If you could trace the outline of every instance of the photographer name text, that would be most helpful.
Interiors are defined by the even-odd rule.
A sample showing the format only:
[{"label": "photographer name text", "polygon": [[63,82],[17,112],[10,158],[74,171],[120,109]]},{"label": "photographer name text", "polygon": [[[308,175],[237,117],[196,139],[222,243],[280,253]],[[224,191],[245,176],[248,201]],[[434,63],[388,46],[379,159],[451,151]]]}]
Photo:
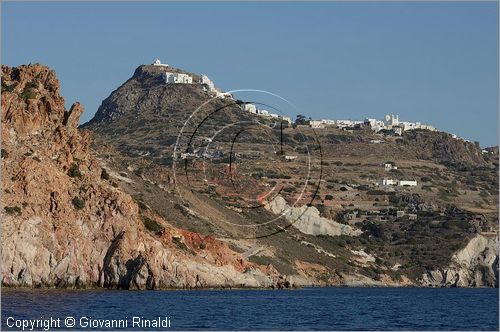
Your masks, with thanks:
[{"label": "photographer name text", "polygon": [[138,328],[142,329],[155,328],[155,329],[162,328],[167,329],[171,327],[171,321],[169,316],[156,317],[152,319],[147,319],[140,316],[125,317],[120,319],[99,319],[87,316],[77,317],[70,316],[62,318],[57,318],[51,317],[47,318],[41,317],[37,319],[17,319],[13,317],[8,317],[6,320],[7,327],[24,331],[43,330],[47,331],[53,329],[77,328],[90,329],[117,329]]}]

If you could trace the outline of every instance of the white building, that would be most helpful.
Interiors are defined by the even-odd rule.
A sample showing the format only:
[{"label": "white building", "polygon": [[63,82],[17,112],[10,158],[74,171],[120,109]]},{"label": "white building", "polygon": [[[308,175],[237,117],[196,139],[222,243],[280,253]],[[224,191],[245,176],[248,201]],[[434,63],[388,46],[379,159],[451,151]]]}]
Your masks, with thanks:
[{"label": "white building", "polygon": [[193,77],[187,74],[180,73],[178,74],[177,75],[177,83],[193,84]]},{"label": "white building", "polygon": [[335,125],[335,120],[325,119],[320,120],[327,126],[331,126]]},{"label": "white building", "polygon": [[385,163],[384,166],[385,171],[389,171],[394,169],[395,171],[397,168],[397,166],[396,166],[391,163]]},{"label": "white building", "polygon": [[379,184],[380,186],[384,186],[397,185],[397,180],[392,179],[388,178],[382,178],[384,179],[380,179]]},{"label": "white building", "polygon": [[310,120],[309,124],[311,128],[324,128],[325,126],[325,124],[321,121],[323,120]]},{"label": "white building", "polygon": [[336,120],[324,119],[320,119],[322,120],[310,120],[309,123],[310,127],[315,128],[324,128],[328,126],[332,126],[336,125]]},{"label": "white building", "polygon": [[422,129],[426,130],[435,131],[436,129],[434,126],[426,124],[422,124],[421,122],[408,122],[404,121],[406,122],[399,122],[399,125],[402,126],[404,131],[411,130]]},{"label": "white building", "polygon": [[174,84],[179,83],[188,84],[192,84],[193,80],[191,76],[187,74],[179,73],[166,72],[162,74],[165,83],[170,83]]},{"label": "white building", "polygon": [[262,115],[267,116],[269,115],[269,112],[266,110],[257,110],[257,113]]},{"label": "white building", "polygon": [[426,124],[422,124],[420,127],[420,129],[423,129],[432,131],[436,131],[436,128],[434,126]]},{"label": "white building", "polygon": [[377,132],[383,129],[384,129],[384,121],[375,119],[371,119],[367,118],[364,122],[365,124],[369,124],[373,131]]},{"label": "white building", "polygon": [[176,83],[176,79],[174,73],[166,72],[167,73],[163,73],[162,76],[166,84],[167,83]]},{"label": "white building", "polygon": [[[386,127],[390,126],[392,129],[392,125],[393,126],[399,125],[399,115],[385,115],[384,119],[384,123]],[[387,129],[389,129],[388,127]]]},{"label": "white building", "polygon": [[200,84],[206,84],[209,88],[210,92],[211,91],[215,90],[215,86],[212,80],[209,79],[207,75],[202,75],[200,80]]},{"label": "white building", "polygon": [[417,186],[417,181],[415,180],[400,180],[399,182],[399,186]]},{"label": "white building", "polygon": [[291,117],[287,116],[281,116],[281,119],[284,121],[288,122],[290,125],[292,122],[292,121]]},{"label": "white building", "polygon": [[246,104],[242,105],[243,110],[246,111],[247,111],[253,114],[257,114],[257,109],[255,105],[253,104]]},{"label": "white building", "polygon": [[229,98],[233,98],[233,96],[228,92],[224,92],[217,90],[219,89],[214,89],[213,92],[215,92],[216,97],[222,99]]},{"label": "white building", "polygon": [[346,120],[335,120],[335,124],[337,127],[342,129],[348,127],[353,127],[357,124],[361,124],[365,122],[364,121]]},{"label": "white building", "polygon": [[155,66],[159,66],[168,67],[168,64],[162,64],[160,60],[158,59],[156,59],[153,64]]},{"label": "white building", "polygon": [[420,129],[421,127],[421,123],[419,122],[411,123],[413,122],[401,122],[400,124],[404,129],[405,131],[408,130]]},{"label": "white building", "polygon": [[285,155],[284,157],[286,161],[292,161],[296,159],[297,159],[298,156]]}]

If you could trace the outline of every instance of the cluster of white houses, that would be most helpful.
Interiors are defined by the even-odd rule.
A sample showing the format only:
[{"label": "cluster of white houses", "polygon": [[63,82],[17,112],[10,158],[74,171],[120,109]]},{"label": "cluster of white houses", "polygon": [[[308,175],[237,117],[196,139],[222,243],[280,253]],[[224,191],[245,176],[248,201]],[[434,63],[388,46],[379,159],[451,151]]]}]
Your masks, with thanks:
[{"label": "cluster of white houses", "polygon": [[328,126],[334,126],[343,129],[343,128],[354,127],[364,125],[368,125],[376,132],[383,130],[393,130],[397,134],[401,135],[403,131],[418,129],[425,129],[435,131],[436,129],[434,126],[417,122],[408,122],[399,120],[399,115],[386,115],[383,120],[374,119],[368,118],[362,121],[358,120],[329,120],[325,119],[319,120],[311,120],[309,125],[313,128],[324,128]]},{"label": "cluster of white houses", "polygon": [[[423,124],[419,122],[411,122],[399,121],[399,115],[385,115],[384,120],[380,120],[368,118],[362,121],[356,120],[332,120],[328,119],[316,120],[309,120],[310,127],[314,128],[337,127],[341,129],[348,128],[352,128],[357,126],[368,125],[376,132],[383,130],[393,130],[396,134],[401,135],[404,131],[416,129],[425,129],[435,131],[435,127],[427,124]],[[161,74],[164,82],[168,84],[193,84],[194,80],[193,76],[185,73],[171,72],[167,70]],[[291,124],[293,120],[289,117],[276,114],[263,109],[258,109],[254,104],[246,103],[240,107],[245,111],[249,112],[256,115],[273,118],[280,119]],[[202,75],[195,83],[205,85],[204,89],[217,97],[221,98],[232,97],[230,93],[224,92],[216,88],[213,81],[206,75]],[[164,64],[157,58],[153,64],[155,66],[169,68],[169,64]]]},{"label": "cluster of white houses", "polygon": [[[166,71],[162,73],[162,78],[166,84],[193,84],[193,76],[189,75],[189,74],[173,72]],[[213,81],[209,79],[208,75],[202,75],[196,83],[205,85],[208,87],[208,91],[213,94],[217,97],[222,98],[231,97],[231,94],[223,92],[216,88]],[[168,68],[169,66],[168,64],[164,64],[158,59],[156,59],[153,64],[153,66],[163,67]]]},{"label": "cluster of white houses", "polygon": [[[380,186],[396,186],[413,187],[417,186],[417,181],[415,180],[399,180],[386,177],[382,177],[377,184]],[[396,165],[392,162],[388,162],[384,164],[384,170],[387,171],[397,170],[398,169]]]},{"label": "cluster of white houses", "polygon": [[254,104],[248,103],[246,103],[241,106],[243,110],[251,113],[257,115],[273,118],[280,119],[289,123],[290,124],[292,123],[292,119],[290,117],[276,114],[277,113],[270,113],[269,111],[262,109],[258,109]]},{"label": "cluster of white houses", "polygon": [[[191,75],[183,73],[165,71],[162,74],[162,78],[166,84],[176,84],[180,83],[185,84],[193,84],[194,79]],[[287,116],[282,116],[262,109],[258,109],[254,104],[246,103],[240,106],[242,109],[256,115],[279,119],[287,122],[290,124],[292,123],[292,119]],[[206,85],[208,91],[217,97],[221,98],[232,97],[231,93],[224,92],[216,88],[213,81],[209,79],[208,75],[202,75],[196,83]],[[167,68],[170,66],[168,64],[164,64],[158,59],[156,59],[153,64],[153,66],[163,67]]]}]

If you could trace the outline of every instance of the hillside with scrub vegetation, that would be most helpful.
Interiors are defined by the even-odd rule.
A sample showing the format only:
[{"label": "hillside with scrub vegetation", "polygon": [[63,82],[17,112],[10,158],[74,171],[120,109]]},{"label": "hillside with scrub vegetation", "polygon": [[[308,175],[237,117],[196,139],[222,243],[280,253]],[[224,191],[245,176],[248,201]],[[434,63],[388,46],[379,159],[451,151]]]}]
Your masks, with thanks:
[{"label": "hillside with scrub vegetation", "polygon": [[[6,220],[3,234],[20,234],[7,240],[12,249],[22,242],[22,236],[45,233],[36,240],[23,256],[4,250],[3,261],[13,267],[4,285],[23,285],[40,273],[27,269],[28,258],[39,257],[48,271],[43,283],[49,285],[60,280],[73,280],[60,285],[84,284],[82,274],[96,285],[122,287],[118,280],[127,280],[124,285],[154,288],[173,287],[285,287],[308,285],[421,286],[498,287],[498,149],[487,149],[486,153],[476,144],[455,139],[448,133],[424,130],[406,131],[400,136],[363,128],[312,128],[250,113],[244,110],[244,102],[229,95],[215,94],[197,75],[174,67],[167,70],[193,76],[193,84],[165,82],[163,71],[168,69],[151,65],[140,65],[132,76],[105,99],[92,120],[77,129],[78,117],[84,109],[78,104],[66,112],[53,75],[47,80],[48,68],[41,66],[3,67],[2,94],[2,140],[3,203]],[[69,234],[87,242],[89,247],[80,253],[65,240]],[[62,270],[68,251],[76,255],[70,266],[71,278]],[[31,249],[47,254],[35,255]],[[39,162],[45,166],[42,176]]]}]

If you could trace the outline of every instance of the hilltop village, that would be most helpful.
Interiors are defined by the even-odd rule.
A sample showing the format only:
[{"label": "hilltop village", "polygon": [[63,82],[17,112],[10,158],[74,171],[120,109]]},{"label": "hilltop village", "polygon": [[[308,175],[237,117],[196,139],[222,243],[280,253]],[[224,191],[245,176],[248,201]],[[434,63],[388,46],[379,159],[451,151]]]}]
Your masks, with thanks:
[{"label": "hilltop village", "polygon": [[[392,136],[402,136],[405,131],[418,130],[438,131],[435,126],[418,122],[401,121],[398,114],[389,114],[385,115],[383,120],[371,118],[366,118],[362,120],[338,119],[307,119],[302,115],[298,115],[294,122],[290,116],[273,113],[265,109],[258,108],[255,104],[235,99],[231,93],[225,92],[215,86],[214,82],[205,73],[197,78],[193,75],[171,71],[169,71],[169,65],[163,63],[158,59],[151,65],[166,68],[166,72],[162,72],[162,79],[165,84],[199,84],[203,85],[203,90],[209,93],[215,98],[219,98],[223,99],[228,98],[236,101],[239,105],[241,110],[252,114],[272,120],[280,121],[288,126],[323,130],[322,129],[334,128],[349,132],[367,128],[376,133]],[[389,176],[396,173],[398,168],[394,162],[386,162],[383,167],[387,173],[371,184],[374,186],[394,190],[389,188],[394,187],[416,188],[418,185],[418,181],[412,178],[404,179],[399,179]],[[223,158],[222,152],[218,151],[211,154],[198,149],[192,152],[181,153],[181,159],[194,158]],[[283,159],[287,161],[292,161],[298,157],[294,155],[284,155]],[[451,133],[452,138],[467,142],[471,142]],[[379,139],[374,139],[369,142],[375,144],[383,142]],[[483,150],[483,154],[490,154],[490,151]]]},{"label": "hilltop village", "polygon": [[[281,120],[289,125],[307,126],[315,129],[332,128],[337,128],[345,130],[349,130],[358,129],[364,127],[370,128],[376,133],[392,134],[401,136],[405,131],[412,130],[422,130],[437,131],[436,127],[432,125],[419,122],[400,121],[398,114],[389,114],[385,115],[383,120],[371,118],[366,118],[363,120],[339,119],[307,119],[298,116],[294,122],[290,116],[273,113],[267,110],[258,108],[255,104],[238,101],[242,110],[258,116],[277,119]],[[233,95],[216,87],[214,83],[208,76],[204,74],[196,81],[192,75],[183,73],[171,72],[167,70],[162,74],[162,78],[166,84],[200,84],[204,85],[204,90],[218,98],[229,98],[234,99]],[[169,68],[168,64],[161,63],[160,59],[156,59],[152,65],[155,66]],[[454,134],[450,134],[453,138],[468,142],[470,142]]]}]

